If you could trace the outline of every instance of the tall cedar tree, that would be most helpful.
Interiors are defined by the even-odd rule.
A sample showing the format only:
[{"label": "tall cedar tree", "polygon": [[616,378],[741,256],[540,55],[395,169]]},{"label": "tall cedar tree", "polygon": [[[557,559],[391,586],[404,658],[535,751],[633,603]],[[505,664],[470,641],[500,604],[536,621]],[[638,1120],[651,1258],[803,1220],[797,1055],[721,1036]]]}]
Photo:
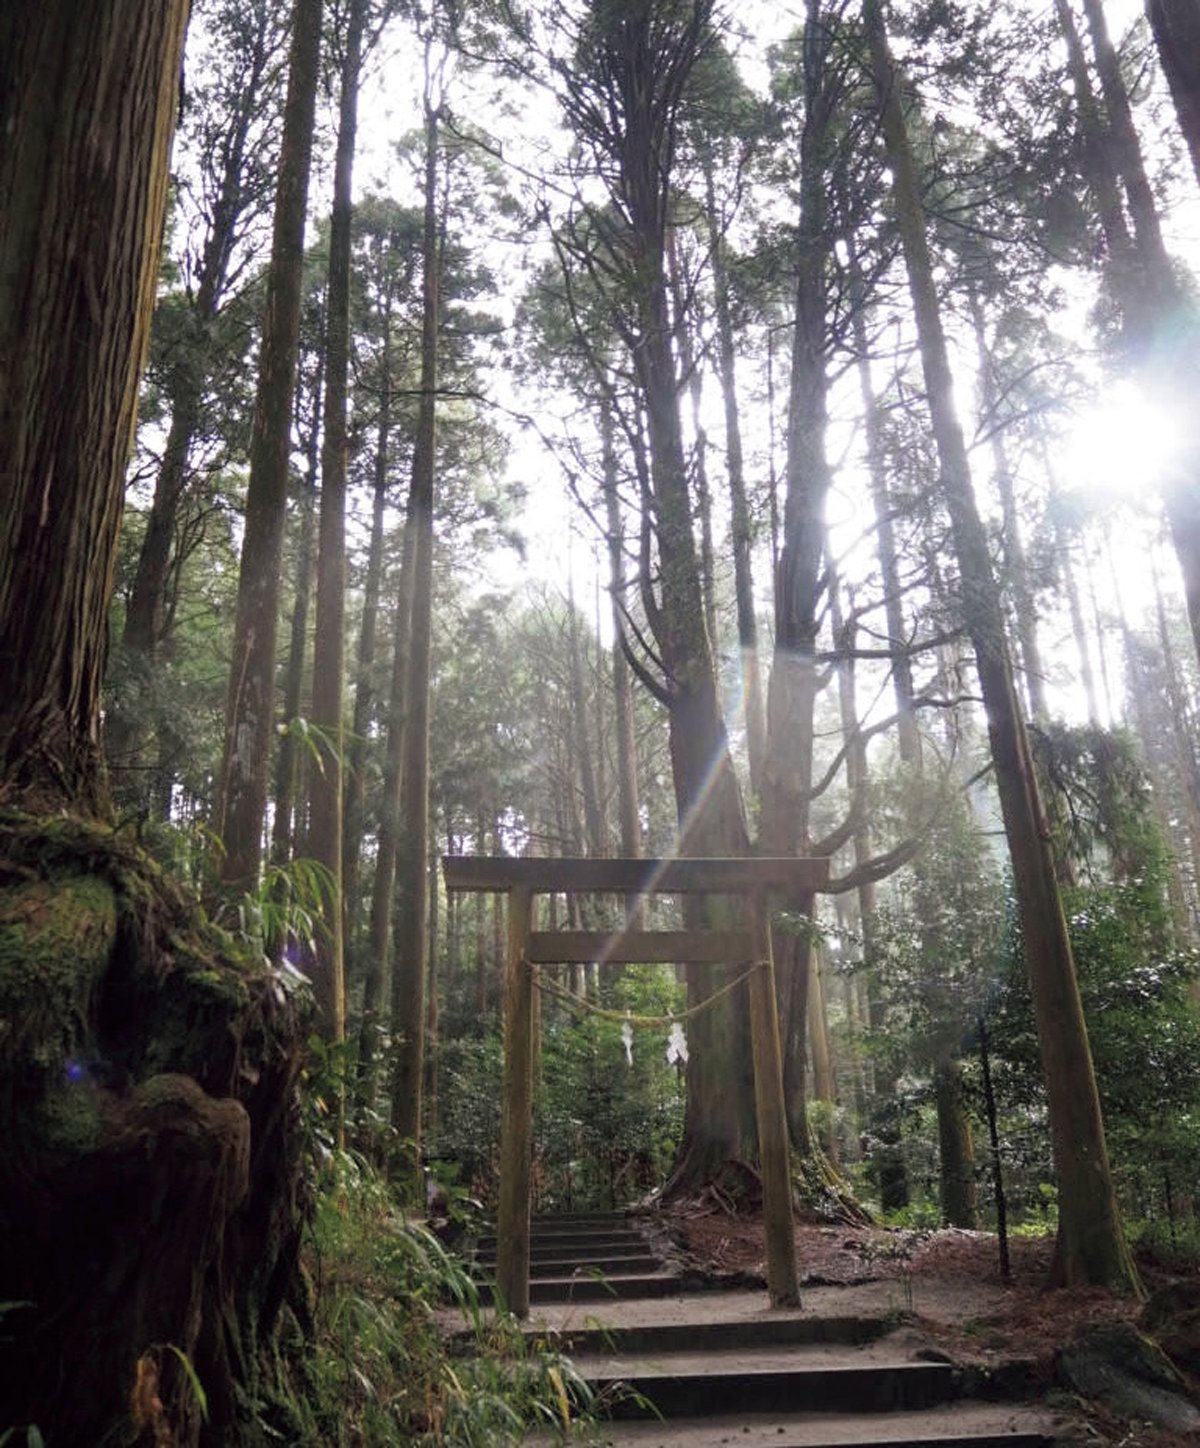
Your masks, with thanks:
[{"label": "tall cedar tree", "polygon": [[275,655],[283,538],[289,474],[293,396],[300,324],[304,229],[313,139],[324,0],[295,0],[288,86],[255,407],[231,669],[226,702],[225,734],[217,828],[224,845],[223,880],[239,890],[254,890],[259,873],[275,714]]},{"label": "tall cedar tree", "polygon": [[427,46],[425,121],[425,181],[423,243],[423,299],[420,394],[406,527],[413,540],[404,688],[403,744],[395,866],[395,955],[392,996],[392,1026],[398,1042],[391,1086],[391,1122],[399,1137],[420,1151],[424,1073],[426,977],[428,960],[428,895],[426,873],[429,832],[429,719],[433,594],[434,505],[436,465],[438,364],[441,299],[440,274],[445,217],[439,216],[438,193],[440,109],[432,100],[431,52]]},{"label": "tall cedar tree", "polygon": [[[294,1206],[300,1165],[292,1123],[301,1027],[262,970],[228,958],[229,945],[109,820],[98,738],[100,686],[123,491],[156,286],[187,1],[50,0],[0,10],[0,502],[0,1013],[8,1024],[0,1051],[0,1292],[8,1325],[0,1343],[0,1423],[63,1445],[133,1440],[235,1446],[291,1275],[298,1239]],[[184,1365],[191,1363],[207,1391],[207,1425]]]},{"label": "tall cedar tree", "polygon": [[[748,853],[748,832],[719,701],[712,647],[708,631],[679,406],[680,388],[673,341],[666,256],[675,151],[684,94],[698,61],[712,42],[712,3],[655,4],[640,0],[627,6],[591,5],[578,29],[572,66],[561,65],[560,99],[571,125],[608,183],[610,212],[590,216],[608,252],[605,270],[619,274],[627,291],[617,304],[644,408],[658,567],[658,594],[653,598],[644,579],[643,595],[664,677],[654,688],[668,709],[670,755],[682,854],[736,856]],[[695,1017],[690,1029],[683,1142],[668,1191],[687,1191],[753,1151],[756,1139],[744,988]],[[693,1005],[713,994],[726,978],[716,967],[688,967],[688,997]]]},{"label": "tall cedar tree", "polygon": [[366,0],[350,0],[343,58],[329,254],[326,330],[324,430],[322,447],[312,717],[321,732],[321,767],[310,774],[310,852],[327,870],[329,885],[324,924],[316,942],[315,987],[322,1028],[328,1040],[339,1041],[345,1037],[345,999],[342,888],[344,628],[345,598],[345,521],[348,442],[347,395],[350,364],[350,324],[352,188]]},{"label": "tall cedar tree", "polygon": [[914,159],[901,102],[901,79],[889,51],[881,0],[864,0],[863,10],[884,138],[892,172],[893,196],[907,268],[941,480],[961,576],[961,607],[974,652],[988,723],[992,757],[1013,870],[1023,942],[1029,966],[1055,1158],[1060,1212],[1054,1278],[1067,1285],[1093,1285],[1138,1291],[1137,1274],[1123,1234],[1110,1169],[1098,1094],[1068,933],[1059,895],[1050,837],[1008,655],[1001,598],[992,567],[987,538],[975,501],[966,447],[955,409],[952,380]]}]

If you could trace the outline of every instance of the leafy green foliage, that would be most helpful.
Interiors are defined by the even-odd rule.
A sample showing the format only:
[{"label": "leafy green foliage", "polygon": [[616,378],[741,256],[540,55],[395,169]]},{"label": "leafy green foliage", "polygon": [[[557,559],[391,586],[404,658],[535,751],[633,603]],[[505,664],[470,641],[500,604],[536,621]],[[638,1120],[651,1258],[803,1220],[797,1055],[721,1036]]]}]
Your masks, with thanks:
[{"label": "leafy green foliage", "polygon": [[[1195,1142],[1200,1120],[1200,1022],[1191,995],[1200,967],[1196,950],[1174,946],[1167,902],[1165,849],[1151,815],[1148,788],[1127,736],[1103,731],[1057,729],[1043,737],[1041,759],[1063,840],[1085,881],[1063,893],[1115,1174],[1128,1208],[1146,1219],[1172,1213],[1170,1194],[1191,1192],[1197,1184]],[[1008,1102],[1028,1110],[1035,1152],[1039,1136],[1044,1175],[1048,1173],[1039,1061],[1020,939],[1014,941],[1012,967],[996,1022],[1001,1088]]]},{"label": "leafy green foliage", "polygon": [[310,1255],[317,1288],[315,1351],[307,1368],[297,1448],[439,1444],[481,1448],[524,1442],[534,1428],[556,1430],[563,1438],[586,1432],[589,1392],[567,1361],[538,1342],[528,1342],[511,1319],[482,1310],[472,1278],[428,1229],[402,1216],[386,1183],[358,1158],[341,1152],[330,1159],[317,1197]]},{"label": "leafy green foliage", "polygon": [[[580,1018],[551,1020],[544,1025],[544,1062],[536,1130],[543,1175],[543,1205],[568,1209],[614,1207],[644,1195],[664,1179],[682,1129],[682,1081],[679,1069],[666,1061],[668,1026],[632,1027],[628,1053],[622,1037],[623,1023],[611,1017],[585,1013]],[[680,1009],[682,992],[669,969],[630,966],[613,982],[602,985],[600,998],[606,1010],[653,1018]]]}]

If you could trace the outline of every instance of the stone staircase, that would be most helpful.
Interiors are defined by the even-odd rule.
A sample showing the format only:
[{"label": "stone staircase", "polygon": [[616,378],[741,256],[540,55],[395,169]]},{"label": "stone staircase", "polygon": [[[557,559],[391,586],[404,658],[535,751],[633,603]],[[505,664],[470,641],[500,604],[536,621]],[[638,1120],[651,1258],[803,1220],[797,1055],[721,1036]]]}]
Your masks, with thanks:
[{"label": "stone staircase", "polygon": [[[632,1215],[595,1214],[534,1218],[531,1237],[531,1334],[552,1339],[569,1357],[601,1407],[603,1442],[647,1448],[682,1448],[726,1444],[747,1448],[926,1448],[1048,1448],[1061,1440],[1050,1414],[1033,1404],[980,1400],[954,1365],[931,1352],[918,1334],[892,1314],[848,1316],[827,1309],[827,1290],[820,1309],[770,1310],[763,1291],[696,1291],[697,1283],[680,1275]],[[485,1289],[495,1258],[495,1239],[484,1235],[477,1244],[476,1268]]]},{"label": "stone staircase", "polygon": [[[623,1214],[567,1214],[534,1218],[531,1225],[530,1266],[530,1305],[582,1303],[669,1296],[679,1290],[679,1279],[652,1247],[634,1218]],[[474,1260],[483,1301],[491,1301],[497,1239],[489,1234],[478,1238]]]}]

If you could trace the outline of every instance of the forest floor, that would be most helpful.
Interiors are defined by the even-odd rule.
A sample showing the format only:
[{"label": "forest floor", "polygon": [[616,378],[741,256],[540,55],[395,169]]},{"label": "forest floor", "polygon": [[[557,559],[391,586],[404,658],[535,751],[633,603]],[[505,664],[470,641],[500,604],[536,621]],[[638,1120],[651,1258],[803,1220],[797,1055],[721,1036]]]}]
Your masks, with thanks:
[{"label": "forest floor", "polygon": [[[1137,1301],[1095,1289],[1045,1289],[1054,1241],[1050,1238],[1015,1237],[1009,1244],[1011,1277],[1002,1282],[995,1234],[982,1232],[801,1224],[796,1233],[804,1308],[839,1315],[893,1315],[914,1325],[933,1346],[958,1362],[977,1365],[992,1374],[1018,1373],[1038,1395],[1055,1392],[1055,1355],[1095,1327],[1116,1320],[1136,1321],[1141,1308]],[[663,1214],[661,1221],[682,1254],[685,1267],[718,1279],[750,1281],[765,1276],[765,1248],[761,1218],[693,1207]],[[1092,1441],[1141,1448],[1182,1448],[1196,1438],[1121,1423],[1096,1403],[1078,1403]],[[1185,1276],[1200,1280],[1200,1268],[1185,1272],[1143,1256],[1138,1263],[1147,1292]],[[713,1294],[712,1311],[719,1312],[721,1294]]]}]

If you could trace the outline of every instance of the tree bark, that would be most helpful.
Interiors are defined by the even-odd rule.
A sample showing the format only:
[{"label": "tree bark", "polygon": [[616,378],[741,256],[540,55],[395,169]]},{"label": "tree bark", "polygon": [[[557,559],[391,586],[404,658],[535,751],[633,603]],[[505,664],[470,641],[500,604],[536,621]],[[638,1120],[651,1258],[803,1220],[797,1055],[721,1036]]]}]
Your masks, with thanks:
[{"label": "tree bark", "polygon": [[826,1107],[826,1117],[820,1139],[821,1147],[830,1162],[836,1165],[839,1157],[836,1122],[837,1094],[825,991],[820,950],[814,950],[810,959],[809,978],[808,1024],[813,1068],[813,1098]]},{"label": "tree bark", "polygon": [[[105,750],[123,808],[152,808],[150,773],[143,766],[158,732],[160,754],[169,753],[170,729],[165,718],[154,663],[173,625],[172,584],[178,575],[176,540],[192,477],[192,454],[203,416],[204,398],[214,361],[214,328],[226,290],[239,232],[257,198],[251,196],[246,171],[253,121],[273,88],[271,64],[275,25],[270,6],[260,4],[246,15],[244,28],[224,46],[215,100],[215,138],[204,148],[215,175],[201,163],[205,192],[210,184],[216,189],[195,270],[196,290],[184,300],[176,292],[168,304],[185,309],[165,372],[163,389],[170,422],[125,611],[122,688],[110,697],[105,724]],[[171,770],[167,771],[166,797],[169,808]]]},{"label": "tree bark", "polygon": [[900,102],[897,72],[889,51],[880,0],[863,0],[871,61],[918,332],[929,407],[961,577],[961,608],[974,650],[1014,878],[1024,948],[1028,961],[1058,1179],[1060,1222],[1054,1276],[1063,1283],[1139,1291],[1137,1273],[1123,1235],[1109,1164],[1099,1100],[1067,928],[1059,896],[1049,836],[1023,722],[1016,699],[1005,639],[1003,615],[984,530],[975,502],[966,447],[955,410],[952,381],[912,151]]},{"label": "tree bark", "polygon": [[343,849],[344,935],[348,966],[360,928],[361,862],[365,810],[369,731],[376,715],[375,667],[389,484],[392,387],[390,350],[391,298],[389,286],[383,321],[382,356],[383,373],[376,430],[372,523],[364,583],[363,604],[357,653],[355,696],[345,778]]},{"label": "tree bark", "polygon": [[1174,103],[1181,131],[1188,146],[1196,178],[1200,183],[1200,10],[1193,0],[1145,0],[1145,8],[1155,40],[1160,60]]},{"label": "tree bark", "polygon": [[[826,75],[827,31],[819,23],[817,0],[810,0],[806,12],[804,79],[807,119],[801,143],[800,212],[797,231],[791,368],[786,435],[786,485],[781,550],[775,576],[775,643],[767,699],[767,742],[763,773],[760,844],[767,855],[805,855],[810,849],[815,705],[818,689],[816,646],[825,581],[822,574],[825,545],[824,509],[832,477],[825,450],[828,413],[826,362],[827,271],[832,240],[827,225],[827,146],[833,103]],[[775,941],[789,1126],[793,1145],[804,1157],[814,1152],[805,1104],[805,1016],[811,943],[806,935],[776,932]],[[793,914],[812,918],[812,897],[786,902]]]},{"label": "tree bark", "polygon": [[[583,807],[583,853],[595,857],[605,854],[599,795],[587,728],[587,712],[579,616],[574,599],[573,577],[568,574],[568,636],[571,732]],[[575,774],[572,770],[569,786],[573,791]]]},{"label": "tree bark", "polygon": [[865,311],[865,289],[853,236],[848,242],[853,333],[867,445],[867,464],[876,529],[877,549],[884,594],[884,610],[889,646],[893,653],[891,669],[898,716],[898,746],[901,762],[919,774],[922,768],[922,745],[915,714],[912,666],[906,650],[908,641],[904,621],[903,591],[879,411],[871,371]]},{"label": "tree bark", "polygon": [[[7,5],[0,14],[0,509],[0,800],[0,1014],[8,1025],[0,1061],[0,1299],[21,1316],[0,1339],[0,1422],[59,1445],[128,1441],[141,1429],[181,1447],[246,1444],[245,1429],[297,1258],[298,1135],[292,1128],[302,1022],[252,961],[229,958],[229,945],[129,840],[110,827],[98,744],[99,694],[124,482],[153,307],[188,5],[182,0],[48,1],[38,6]],[[206,1426],[193,1390],[167,1344],[193,1365],[209,1396]],[[153,1388],[155,1422],[130,1421],[136,1383]]]},{"label": "tree bark", "polygon": [[935,1066],[933,1080],[938,1123],[940,1166],[940,1201],[942,1221],[945,1226],[972,1229],[978,1228],[977,1192],[974,1171],[972,1135],[964,1101],[961,1061],[950,1055]]},{"label": "tree bark", "polygon": [[99,702],[122,502],[123,475],[133,441],[139,379],[146,355],[157,275],[180,56],[189,7],[183,0],[148,8],[129,0],[113,0],[83,7],[55,0],[38,7],[9,6],[0,20],[0,198],[0,677],[0,794],[9,804],[53,808],[57,802],[96,811],[107,799],[99,743]]},{"label": "tree bark", "polygon": [[299,336],[304,230],[318,82],[323,0],[295,0],[288,86],[254,418],[230,680],[226,703],[225,734],[217,828],[225,846],[221,878],[234,890],[253,891],[259,874],[274,720],[276,629],[291,436],[291,414]]},{"label": "tree bark", "polygon": [[416,522],[410,513],[405,519],[400,573],[392,616],[393,653],[376,858],[369,919],[368,941],[358,1059],[360,1099],[373,1105],[378,1074],[378,1047],[384,1023],[382,1015],[385,999],[390,999],[392,912],[397,852],[401,825],[400,812],[405,739],[405,692],[416,546]]},{"label": "tree bark", "polygon": [[999,410],[999,397],[991,354],[987,345],[983,307],[976,288],[972,287],[969,298],[978,358],[985,427],[990,435],[994,474],[1002,510],[1005,580],[1010,596],[1027,696],[1030,719],[1044,726],[1049,720],[1043,666],[1037,632],[1036,608],[1017,508],[1015,486]]}]

